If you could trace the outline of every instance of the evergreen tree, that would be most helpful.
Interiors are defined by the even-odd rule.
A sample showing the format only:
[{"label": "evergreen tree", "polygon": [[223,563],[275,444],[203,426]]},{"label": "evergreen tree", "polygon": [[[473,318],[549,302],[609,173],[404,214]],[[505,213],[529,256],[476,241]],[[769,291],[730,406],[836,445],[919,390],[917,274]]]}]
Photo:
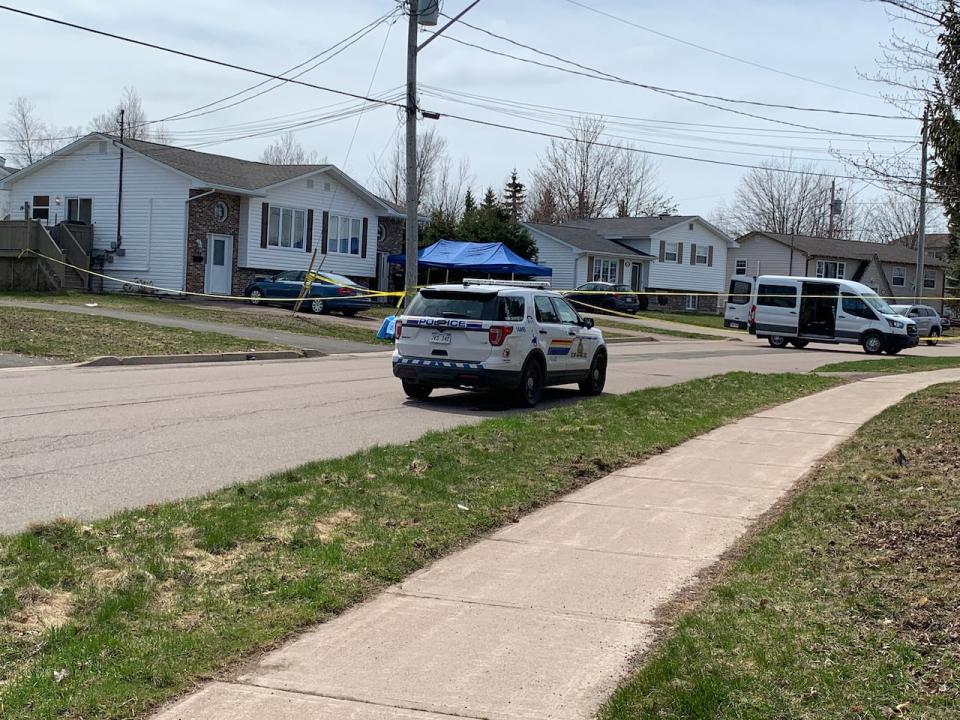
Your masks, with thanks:
[{"label": "evergreen tree", "polygon": [[512,172],[510,181],[506,183],[503,195],[503,206],[508,212],[514,221],[519,221],[523,216],[526,199],[526,190],[525,185],[519,182],[517,170],[515,168]]},{"label": "evergreen tree", "polygon": [[471,213],[477,209],[477,204],[471,190],[468,188],[465,195],[464,202],[464,214]]},{"label": "evergreen tree", "polygon": [[480,208],[485,211],[496,209],[499,205],[496,194],[493,187],[489,187],[485,194],[482,202]]},{"label": "evergreen tree", "polygon": [[430,220],[419,234],[419,243],[420,247],[426,247],[434,244],[438,241],[444,239],[458,239],[458,226],[455,220],[450,215],[439,210],[435,210],[431,213]]}]

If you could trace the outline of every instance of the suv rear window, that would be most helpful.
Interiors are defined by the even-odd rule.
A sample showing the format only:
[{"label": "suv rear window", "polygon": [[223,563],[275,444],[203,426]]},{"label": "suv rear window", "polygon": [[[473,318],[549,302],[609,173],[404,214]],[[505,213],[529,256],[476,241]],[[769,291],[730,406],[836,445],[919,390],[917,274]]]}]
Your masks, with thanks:
[{"label": "suv rear window", "polygon": [[745,281],[732,280],[730,284],[728,302],[732,304],[747,304],[750,300],[752,289],[752,284]]},{"label": "suv rear window", "polygon": [[523,297],[509,296],[501,297],[494,293],[486,293],[426,290],[420,292],[405,313],[410,316],[495,321],[523,321],[525,316],[525,306]]}]

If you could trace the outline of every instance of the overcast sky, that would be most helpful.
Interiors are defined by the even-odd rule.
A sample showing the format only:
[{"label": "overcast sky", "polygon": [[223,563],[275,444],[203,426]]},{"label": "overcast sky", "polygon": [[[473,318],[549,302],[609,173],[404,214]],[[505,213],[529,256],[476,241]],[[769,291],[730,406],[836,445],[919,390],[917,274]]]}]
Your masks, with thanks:
[{"label": "overcast sky", "polygon": [[[660,32],[762,65],[844,89],[835,89],[731,60],[588,11],[565,0],[483,0],[465,19],[473,24],[574,61],[645,84],[767,102],[890,114],[892,110],[875,96],[879,88],[858,78],[858,70],[872,72],[880,45],[890,34],[889,21],[880,3],[858,0],[688,0],[685,4],[663,0],[582,0],[585,4]],[[495,56],[439,38],[420,57],[420,80],[426,86],[502,100],[641,119],[611,130],[642,149],[750,165],[791,151],[794,157],[817,160],[826,172],[849,173],[826,153],[828,148],[863,149],[866,140],[793,134],[789,128],[700,106],[635,87],[594,80]],[[0,11],[0,33],[4,41],[5,70],[0,76],[0,101],[28,96],[44,120],[59,126],[82,125],[117,102],[124,86],[138,88],[150,119],[165,117],[211,102],[259,82],[256,77]],[[396,7],[394,0],[316,1],[208,0],[204,2],[133,0],[108,4],[99,0],[11,0],[24,9],[271,72],[280,72],[307,59]],[[378,27],[340,55],[304,76],[305,81],[362,94],[401,89],[405,75],[406,19]],[[448,140],[453,156],[468,158],[478,191],[488,184],[500,188],[514,166],[526,182],[548,140],[445,118],[429,122]],[[313,89],[288,85],[218,114],[167,123],[177,145],[248,134],[250,129],[228,127],[320,108],[314,113],[268,123],[275,126],[326,113],[345,98]],[[300,143],[370,185],[373,163],[395,136],[400,118],[395,108],[385,107],[335,122],[298,131]],[[679,202],[681,212],[706,215],[732,192],[745,169],[662,157],[660,161],[662,188]],[[839,132],[911,137],[919,133],[918,123],[737,106],[747,112]],[[563,116],[521,118],[425,95],[422,107],[551,132],[562,132]],[[222,142],[201,149],[256,160],[271,136]],[[452,37],[527,57],[538,56],[462,26],[449,31]],[[444,11],[454,15],[468,0],[445,0]],[[882,152],[907,148],[906,144],[871,143]],[[374,78],[375,65],[382,49],[384,58]],[[700,123],[719,127],[685,126],[672,123]]]}]

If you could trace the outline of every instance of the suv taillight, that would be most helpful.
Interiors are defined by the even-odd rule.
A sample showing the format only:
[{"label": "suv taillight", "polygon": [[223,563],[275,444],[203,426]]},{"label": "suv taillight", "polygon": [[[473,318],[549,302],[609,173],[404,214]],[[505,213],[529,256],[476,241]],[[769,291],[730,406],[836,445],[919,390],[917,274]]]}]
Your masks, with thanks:
[{"label": "suv taillight", "polygon": [[400,339],[402,332],[403,323],[398,318],[395,322],[394,331],[394,340]]},{"label": "suv taillight", "polygon": [[502,345],[507,337],[513,332],[513,326],[490,326],[488,336],[490,345],[497,347]]}]

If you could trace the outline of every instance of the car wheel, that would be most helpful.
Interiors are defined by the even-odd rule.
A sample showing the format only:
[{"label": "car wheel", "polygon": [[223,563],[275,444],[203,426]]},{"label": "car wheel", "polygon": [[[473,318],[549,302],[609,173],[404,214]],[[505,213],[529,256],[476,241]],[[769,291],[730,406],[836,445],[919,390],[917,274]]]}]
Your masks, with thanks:
[{"label": "car wheel", "polygon": [[940,332],[936,327],[930,331],[926,344],[929,346],[935,346],[938,344],[940,336]]},{"label": "car wheel", "polygon": [[324,300],[320,298],[313,298],[310,303],[311,311],[316,314],[325,314],[328,312],[326,304]]},{"label": "car wheel", "polygon": [[784,336],[774,335],[767,338],[770,346],[774,348],[780,349],[786,347],[788,343],[788,339]]},{"label": "car wheel", "polygon": [[806,347],[809,343],[809,341],[805,340],[796,339],[789,342],[797,349],[802,349]]},{"label": "car wheel", "polygon": [[887,355],[896,355],[900,353],[902,349],[903,348],[891,348],[886,350]]},{"label": "car wheel", "polygon": [[426,400],[431,394],[434,388],[432,386],[413,382],[408,380],[402,380],[403,389],[405,393],[409,398],[417,400]]},{"label": "car wheel", "polygon": [[535,358],[527,361],[521,373],[521,381],[517,393],[518,406],[532,409],[539,401],[542,393],[544,380],[544,370],[540,361]]},{"label": "car wheel", "polygon": [[605,384],[607,363],[607,358],[606,353],[598,351],[595,355],[589,371],[588,377],[579,383],[579,388],[581,393],[588,396],[601,395]]},{"label": "car wheel", "polygon": [[251,304],[256,306],[260,304],[263,300],[263,296],[262,292],[258,289],[253,289],[249,294],[248,298]]},{"label": "car wheel", "polygon": [[863,350],[868,354],[874,355],[881,354],[885,349],[886,344],[882,336],[877,333],[871,333],[862,339],[862,344]]}]

